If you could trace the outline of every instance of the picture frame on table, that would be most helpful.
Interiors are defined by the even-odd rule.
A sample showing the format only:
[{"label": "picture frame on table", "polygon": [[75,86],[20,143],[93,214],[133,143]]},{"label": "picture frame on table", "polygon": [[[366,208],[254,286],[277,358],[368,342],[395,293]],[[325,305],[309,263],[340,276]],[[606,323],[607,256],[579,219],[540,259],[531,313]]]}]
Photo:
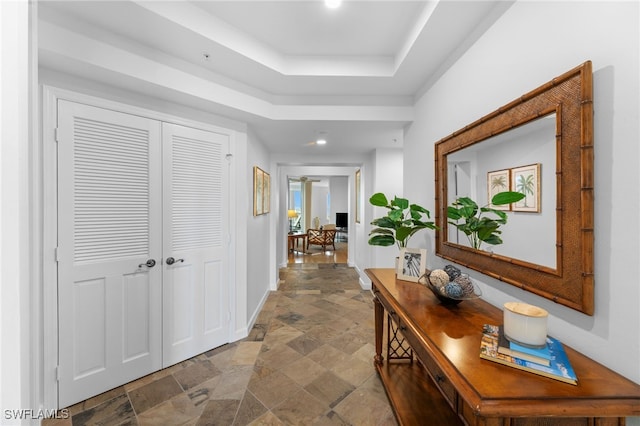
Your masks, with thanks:
[{"label": "picture frame on table", "polygon": [[421,276],[426,272],[426,264],[427,254],[426,249],[408,248],[401,248],[396,273],[398,279],[409,281],[417,282]]}]

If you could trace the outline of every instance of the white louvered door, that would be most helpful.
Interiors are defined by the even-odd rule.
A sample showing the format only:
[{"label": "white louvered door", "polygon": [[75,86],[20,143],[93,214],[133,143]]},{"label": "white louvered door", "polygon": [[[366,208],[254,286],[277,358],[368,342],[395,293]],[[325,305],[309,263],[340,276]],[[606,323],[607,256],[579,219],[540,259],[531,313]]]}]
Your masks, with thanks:
[{"label": "white louvered door", "polygon": [[213,133],[171,124],[163,123],[164,190],[163,194],[164,212],[164,302],[163,361],[165,367],[228,342],[229,312],[227,277],[228,227],[228,165],[225,156],[229,148],[229,135]]},{"label": "white louvered door", "polygon": [[70,102],[58,101],[58,230],[59,406],[64,407],[115,387],[159,369],[162,364],[162,206],[161,199],[162,171],[160,137],[161,123],[153,120]]}]

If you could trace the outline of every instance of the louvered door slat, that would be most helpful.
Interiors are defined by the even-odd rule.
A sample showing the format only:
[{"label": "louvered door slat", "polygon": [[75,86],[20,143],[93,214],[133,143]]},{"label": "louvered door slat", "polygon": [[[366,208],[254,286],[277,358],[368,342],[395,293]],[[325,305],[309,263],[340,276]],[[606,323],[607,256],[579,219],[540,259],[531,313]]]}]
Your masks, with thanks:
[{"label": "louvered door slat", "polygon": [[[74,262],[98,261],[136,255],[145,256],[149,251],[149,223],[148,218],[149,208],[149,133],[142,129],[134,129],[112,123],[102,122],[81,117],[75,117],[73,130],[75,138],[74,157],[75,182],[74,195],[75,204],[74,213],[74,222],[83,224],[74,228],[74,237],[77,243],[74,248]],[[121,222],[124,217],[128,225],[123,228]],[[107,228],[109,233],[102,232]]]},{"label": "louvered door slat", "polygon": [[205,144],[199,140],[174,135],[172,146],[172,198],[173,202],[172,217],[172,248],[176,251],[195,248],[221,245],[221,205],[222,180],[221,147],[217,144]]}]

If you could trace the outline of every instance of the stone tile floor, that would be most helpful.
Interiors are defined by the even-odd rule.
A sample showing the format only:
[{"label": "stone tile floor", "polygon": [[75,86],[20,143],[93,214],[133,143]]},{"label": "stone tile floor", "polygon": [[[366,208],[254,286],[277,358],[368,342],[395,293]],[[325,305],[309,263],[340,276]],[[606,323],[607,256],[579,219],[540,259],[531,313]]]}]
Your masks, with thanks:
[{"label": "stone tile floor", "polygon": [[71,419],[45,420],[43,426],[96,425],[397,425],[388,400],[373,366],[374,345],[373,306],[371,293],[360,289],[357,272],[343,264],[297,264],[281,270],[281,283],[278,290],[270,294],[248,337],[240,341],[225,345],[70,407]]}]

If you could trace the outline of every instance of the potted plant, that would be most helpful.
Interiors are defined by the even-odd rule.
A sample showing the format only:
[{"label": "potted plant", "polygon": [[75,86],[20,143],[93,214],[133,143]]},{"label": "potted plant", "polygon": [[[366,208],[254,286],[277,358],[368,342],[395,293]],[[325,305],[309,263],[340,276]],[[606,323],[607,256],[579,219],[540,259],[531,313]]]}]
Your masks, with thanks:
[{"label": "potted plant", "polygon": [[[523,193],[511,191],[506,191],[495,194],[492,198],[491,203],[479,208],[476,202],[468,197],[460,197],[447,208],[448,223],[454,226],[466,235],[472,248],[480,250],[482,243],[494,245],[502,244],[499,227],[507,223],[507,215],[504,211],[488,207],[490,205],[504,205],[519,201],[526,196]],[[498,217],[494,218],[485,216],[485,214],[492,214]],[[462,223],[458,222],[463,219]]]},{"label": "potted plant", "polygon": [[388,209],[387,215],[373,220],[371,224],[377,227],[370,232],[368,244],[380,246],[390,246],[395,244],[400,248],[405,248],[411,236],[422,229],[436,229],[436,225],[431,221],[425,221],[423,217],[430,218],[430,212],[426,209],[416,204],[410,204],[408,200],[395,196],[390,202],[383,193],[376,193],[370,197],[369,201],[373,206],[384,207]]}]

